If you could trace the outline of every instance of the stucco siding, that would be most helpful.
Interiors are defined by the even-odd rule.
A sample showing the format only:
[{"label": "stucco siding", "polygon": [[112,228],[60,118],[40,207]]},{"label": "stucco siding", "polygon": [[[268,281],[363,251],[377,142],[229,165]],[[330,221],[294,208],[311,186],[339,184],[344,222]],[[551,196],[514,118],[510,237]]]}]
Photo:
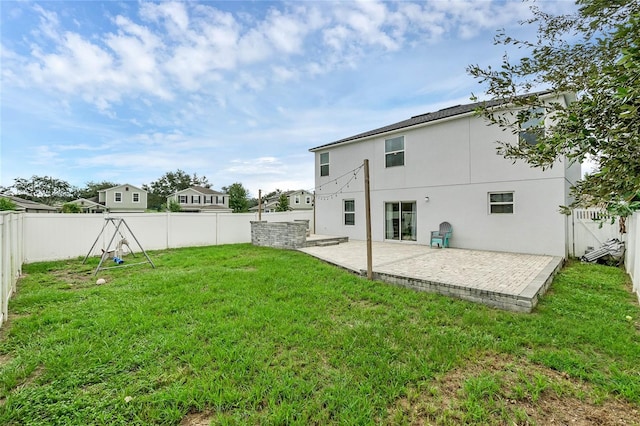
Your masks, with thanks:
[{"label": "stucco siding", "polygon": [[[355,239],[365,239],[363,176],[362,171],[348,186],[343,188],[346,178],[338,178],[369,159],[370,169],[372,237],[377,241],[385,240],[385,202],[416,202],[417,244],[430,244],[430,231],[437,229],[440,222],[449,221],[454,228],[451,246],[464,248],[566,256],[567,238],[567,217],[559,213],[559,206],[569,204],[569,188],[580,176],[580,165],[560,161],[553,168],[543,171],[520,161],[515,163],[496,154],[497,140],[517,136],[506,133],[477,116],[469,115],[336,146],[316,151],[317,220],[316,233],[342,235]],[[404,166],[385,167],[385,139],[404,135]],[[513,192],[513,213],[490,214],[489,197],[490,192]],[[344,225],[344,199],[355,199],[356,211],[355,225]],[[320,176],[320,155],[329,151],[330,176]]]}]

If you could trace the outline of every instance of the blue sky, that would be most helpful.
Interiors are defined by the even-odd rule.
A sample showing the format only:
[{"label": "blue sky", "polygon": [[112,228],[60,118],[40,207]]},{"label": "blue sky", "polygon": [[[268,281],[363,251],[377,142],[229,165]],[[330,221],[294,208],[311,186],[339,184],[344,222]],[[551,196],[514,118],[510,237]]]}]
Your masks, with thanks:
[{"label": "blue sky", "polygon": [[[108,181],[138,185],[147,184],[175,169],[206,176],[215,189],[240,181],[253,195],[278,189],[313,189],[313,156],[307,149],[447,106],[469,102],[471,93],[482,94],[482,86],[465,72],[468,64],[499,65],[505,47],[492,45],[497,29],[505,28],[509,34],[532,38],[535,29],[517,24],[529,16],[529,4],[518,1],[463,1],[379,2],[375,1],[219,2],[176,2],[88,1],[0,2],[1,29],[0,186],[10,186],[15,178],[47,174],[81,187],[88,181]],[[575,7],[571,1],[537,1],[538,6],[551,12],[566,12]]]}]

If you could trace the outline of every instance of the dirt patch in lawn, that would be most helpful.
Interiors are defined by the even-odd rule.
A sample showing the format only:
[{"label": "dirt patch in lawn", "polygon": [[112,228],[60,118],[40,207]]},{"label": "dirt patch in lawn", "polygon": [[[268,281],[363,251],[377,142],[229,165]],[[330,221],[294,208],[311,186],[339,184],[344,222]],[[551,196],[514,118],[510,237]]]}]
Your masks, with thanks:
[{"label": "dirt patch in lawn", "polygon": [[492,354],[474,361],[469,361],[463,366],[450,371],[422,389],[410,389],[409,396],[399,400],[388,412],[388,422],[417,425],[470,423],[526,425],[545,425],[549,424],[585,426],[590,425],[640,425],[640,412],[639,407],[624,401],[609,398],[603,399],[589,384],[548,368],[506,356]]},{"label": "dirt patch in lawn", "polygon": [[209,426],[213,417],[213,413],[206,411],[202,412],[192,413],[186,415],[180,423],[180,426]]}]

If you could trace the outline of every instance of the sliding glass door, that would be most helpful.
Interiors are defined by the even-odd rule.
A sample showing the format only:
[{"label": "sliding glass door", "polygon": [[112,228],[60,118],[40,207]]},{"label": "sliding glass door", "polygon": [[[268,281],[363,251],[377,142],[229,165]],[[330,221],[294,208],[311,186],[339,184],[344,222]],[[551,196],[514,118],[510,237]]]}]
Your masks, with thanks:
[{"label": "sliding glass door", "polygon": [[416,202],[390,202],[385,204],[385,239],[396,240],[417,241],[417,231],[416,220],[417,216],[416,207]]}]

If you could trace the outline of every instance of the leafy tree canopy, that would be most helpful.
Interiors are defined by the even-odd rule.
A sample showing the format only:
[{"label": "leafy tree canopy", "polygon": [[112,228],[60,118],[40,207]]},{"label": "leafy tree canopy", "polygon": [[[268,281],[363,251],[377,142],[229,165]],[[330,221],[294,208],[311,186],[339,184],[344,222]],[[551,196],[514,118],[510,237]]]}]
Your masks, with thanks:
[{"label": "leafy tree canopy", "polygon": [[98,191],[114,187],[120,184],[108,181],[96,182],[90,181],[86,183],[85,188],[78,189],[76,194],[77,198],[83,198],[87,199],[98,196]]},{"label": "leafy tree canopy", "polygon": [[[522,139],[517,143],[500,141],[498,151],[503,157],[514,160],[521,159],[535,167],[550,168],[560,158],[582,163],[586,158],[596,163],[598,169],[574,185],[575,202],[571,206],[604,205],[616,214],[639,208],[640,178],[640,119],[638,112],[640,105],[640,2],[617,0],[577,0],[578,11],[573,14],[556,16],[545,13],[535,6],[531,7],[534,17],[522,24],[537,26],[537,37],[534,41],[517,40],[502,32],[496,36],[496,44],[519,47],[526,56],[514,62],[505,55],[499,68],[471,65],[468,69],[469,73],[487,86],[486,93],[492,97],[522,108],[518,114],[504,116],[485,106],[480,112],[499,126],[517,133],[521,125],[532,121],[541,111],[552,116],[555,123],[540,133],[536,143],[531,144]],[[567,106],[558,104],[545,104],[537,97],[524,95],[543,88],[559,95],[575,94],[577,99]]]},{"label": "leafy tree canopy", "polygon": [[14,179],[13,189],[19,197],[43,203],[43,204],[52,205],[57,201],[66,201],[72,198],[75,193],[75,189],[66,181],[48,176],[37,176],[35,175],[28,179],[22,178]]},{"label": "leafy tree canopy", "polygon": [[199,177],[195,172],[192,176],[178,168],[175,172],[167,172],[157,180],[152,182],[148,185],[143,185],[143,189],[148,190],[148,208],[155,209],[161,209],[166,203],[166,198],[173,193],[186,189],[192,186],[202,186],[207,188],[211,187],[206,176]]},{"label": "leafy tree canopy", "polygon": [[248,205],[249,193],[240,182],[236,182],[227,187],[222,187],[222,191],[229,195],[229,206],[233,211],[234,213],[247,212],[249,207]]},{"label": "leafy tree canopy", "polygon": [[180,169],[178,169],[174,172],[167,172],[157,180],[152,182],[148,186],[143,184],[143,188],[151,193],[165,197],[165,198],[174,193],[188,188],[192,186],[201,186],[209,188],[210,184],[205,176],[199,177],[195,172],[192,176]]}]

